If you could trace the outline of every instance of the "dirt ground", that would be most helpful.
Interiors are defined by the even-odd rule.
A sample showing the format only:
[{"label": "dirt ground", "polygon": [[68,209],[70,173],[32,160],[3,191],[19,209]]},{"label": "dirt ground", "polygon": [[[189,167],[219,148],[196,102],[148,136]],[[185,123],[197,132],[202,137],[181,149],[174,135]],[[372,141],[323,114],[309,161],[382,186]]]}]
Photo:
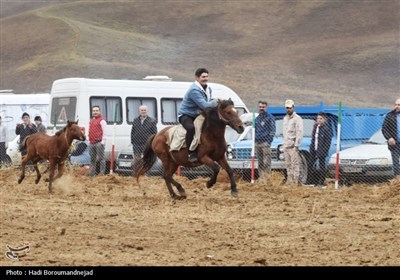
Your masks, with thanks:
[{"label": "dirt ground", "polygon": [[[331,183],[326,190],[309,187],[287,187],[280,184],[281,176],[275,173],[269,183],[261,182],[254,184],[238,181],[239,199],[231,197],[225,173],[220,175],[217,185],[210,189],[205,188],[206,177],[190,181],[182,177],[176,178],[185,186],[188,197],[186,201],[172,201],[163,180],[158,177],[141,177],[141,185],[146,191],[145,196],[132,177],[113,175],[92,178],[84,176],[82,170],[69,168],[66,173],[55,185],[55,192],[49,195],[45,181],[34,184],[34,174],[30,171],[22,184],[17,185],[18,169],[0,169],[0,246],[3,250],[0,266],[212,266],[375,266],[400,266],[400,179],[379,185],[360,185],[335,189]],[[17,247],[21,246],[29,241],[30,251],[16,262],[5,258],[6,245]]]}]

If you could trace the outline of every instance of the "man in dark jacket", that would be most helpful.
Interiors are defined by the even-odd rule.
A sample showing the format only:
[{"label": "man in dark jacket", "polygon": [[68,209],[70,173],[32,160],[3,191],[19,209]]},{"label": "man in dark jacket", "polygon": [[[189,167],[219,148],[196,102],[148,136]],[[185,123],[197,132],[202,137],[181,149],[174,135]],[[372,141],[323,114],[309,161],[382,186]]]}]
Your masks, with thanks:
[{"label": "man in dark jacket", "polygon": [[149,116],[148,115],[148,109],[146,105],[141,105],[139,108],[140,115],[134,119],[132,126],[131,133],[131,142],[133,147],[133,151],[136,163],[141,158],[147,139],[152,135],[157,133],[157,121]]},{"label": "man in dark jacket", "polygon": [[[17,123],[16,129],[15,131],[16,135],[20,135],[20,144],[22,144],[25,138],[29,135],[33,134],[37,132],[37,129],[35,125],[30,120],[30,116],[28,113],[24,112],[22,116],[22,123],[18,124]],[[20,149],[22,157],[23,156],[27,154],[27,150],[25,149]]]},{"label": "man in dark jacket", "polygon": [[392,158],[394,176],[400,176],[400,166],[399,162],[400,156],[400,132],[399,128],[400,120],[400,99],[396,99],[395,108],[387,114],[384,120],[382,128],[382,132],[385,138],[388,142],[388,149],[390,150]]},{"label": "man in dark jacket", "polygon": [[311,144],[310,145],[310,154],[313,161],[313,167],[314,174],[313,179],[318,187],[325,187],[324,183],[326,175],[326,158],[328,155],[331,144],[332,138],[332,129],[328,122],[326,114],[320,111],[317,116],[317,120],[313,128]]},{"label": "man in dark jacket", "polygon": [[267,112],[267,101],[259,101],[259,114],[255,120],[255,147],[258,160],[258,169],[260,178],[268,179],[267,177],[271,171],[271,159],[272,161],[271,152],[271,144],[275,135],[276,129],[275,119],[273,115]]}]

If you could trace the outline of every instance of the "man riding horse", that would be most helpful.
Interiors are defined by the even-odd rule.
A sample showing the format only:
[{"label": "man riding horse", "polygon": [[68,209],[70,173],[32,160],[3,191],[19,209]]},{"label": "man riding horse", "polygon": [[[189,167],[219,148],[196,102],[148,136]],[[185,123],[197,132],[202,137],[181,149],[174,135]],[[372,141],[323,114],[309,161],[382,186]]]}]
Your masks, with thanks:
[{"label": "man riding horse", "polygon": [[204,68],[198,68],[195,73],[195,81],[188,90],[185,95],[182,102],[178,112],[179,121],[186,130],[186,137],[185,139],[186,145],[189,151],[188,159],[191,163],[198,161],[198,156],[196,150],[191,150],[189,149],[193,140],[195,132],[194,119],[202,112],[200,111],[210,107],[216,107],[218,103],[216,102],[220,99],[211,99],[212,95],[212,90],[207,84],[209,77],[208,70]]}]

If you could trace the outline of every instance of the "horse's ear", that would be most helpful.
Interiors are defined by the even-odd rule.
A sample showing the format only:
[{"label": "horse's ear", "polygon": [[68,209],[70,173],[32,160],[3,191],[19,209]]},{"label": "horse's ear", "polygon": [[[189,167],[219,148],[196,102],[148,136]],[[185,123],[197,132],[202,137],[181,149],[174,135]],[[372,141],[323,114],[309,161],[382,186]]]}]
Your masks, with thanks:
[{"label": "horse's ear", "polygon": [[77,125],[79,123],[79,119],[77,119],[76,122]]}]

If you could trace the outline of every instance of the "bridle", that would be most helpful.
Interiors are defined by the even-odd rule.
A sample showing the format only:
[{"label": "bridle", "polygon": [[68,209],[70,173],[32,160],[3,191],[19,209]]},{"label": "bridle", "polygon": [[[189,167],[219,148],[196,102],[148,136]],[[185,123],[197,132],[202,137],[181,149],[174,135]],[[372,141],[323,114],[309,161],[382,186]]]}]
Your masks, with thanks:
[{"label": "bridle", "polygon": [[217,110],[219,119],[224,122],[225,125],[231,125],[231,120],[228,120],[224,118],[220,112],[220,110],[221,106],[219,104]]}]

